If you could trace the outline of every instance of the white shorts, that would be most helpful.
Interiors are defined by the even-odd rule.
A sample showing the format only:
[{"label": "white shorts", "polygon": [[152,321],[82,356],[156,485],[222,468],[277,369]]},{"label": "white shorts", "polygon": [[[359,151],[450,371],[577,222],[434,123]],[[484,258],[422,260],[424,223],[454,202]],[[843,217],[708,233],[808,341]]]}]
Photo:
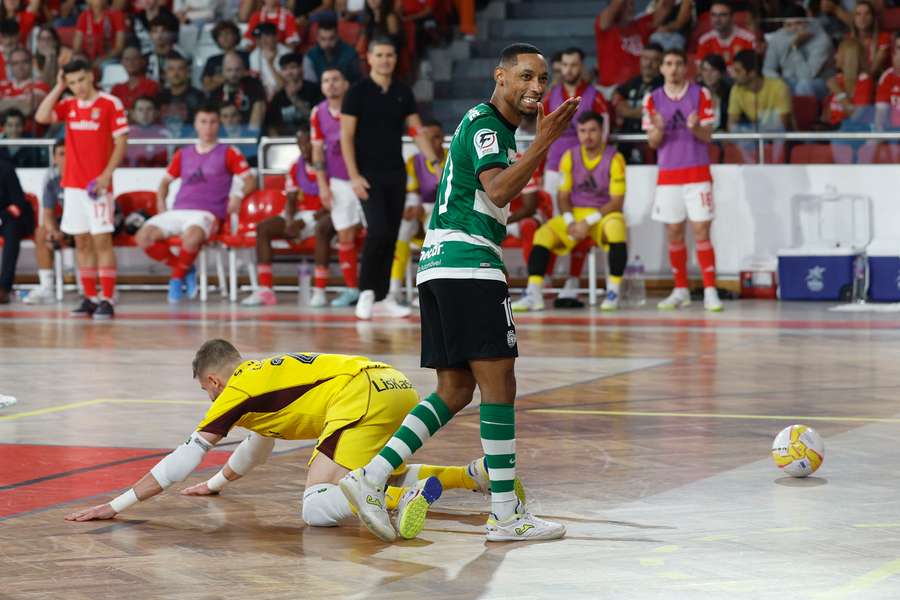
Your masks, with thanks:
[{"label": "white shorts", "polygon": [[60,227],[63,232],[70,235],[77,235],[89,233],[93,235],[110,233],[114,232],[114,204],[112,195],[107,194],[92,201],[85,190],[76,188],[64,188],[64,209]]},{"label": "white shorts", "polygon": [[365,224],[361,202],[355,194],[349,181],[331,178],[329,184],[332,195],[332,205],[331,214],[333,225],[337,231],[348,229],[359,224]]},{"label": "white shorts", "polygon": [[144,226],[153,226],[161,230],[166,238],[182,235],[192,226],[197,226],[203,230],[207,240],[218,230],[218,220],[211,212],[203,210],[185,209],[173,209],[154,216],[146,221]]},{"label": "white shorts", "polygon": [[714,212],[711,181],[678,185],[657,185],[652,215],[653,220],[669,224],[681,223],[687,219],[693,222],[703,222],[713,220]]},{"label": "white shorts", "polygon": [[[298,237],[291,240],[301,242],[306,240],[315,236],[316,217],[317,211],[309,210],[302,210],[295,213],[293,217],[294,221],[302,222],[303,226]],[[281,218],[285,218],[284,213]]]}]

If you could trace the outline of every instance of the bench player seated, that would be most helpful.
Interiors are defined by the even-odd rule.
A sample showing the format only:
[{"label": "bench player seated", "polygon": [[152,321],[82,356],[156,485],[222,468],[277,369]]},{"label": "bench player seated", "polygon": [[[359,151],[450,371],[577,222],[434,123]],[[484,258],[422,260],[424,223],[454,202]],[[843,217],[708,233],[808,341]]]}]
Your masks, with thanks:
[{"label": "bench player seated", "polygon": [[[337,484],[350,470],[362,467],[389,441],[410,410],[420,403],[417,392],[407,377],[389,365],[362,357],[309,353],[291,353],[260,360],[244,360],[234,346],[225,340],[216,339],[205,342],[193,359],[193,374],[214,403],[188,440],[153,467],[134,486],[109,503],[71,513],[65,519],[79,521],[110,519],[135,503],[148,499],[189,476],[208,452],[237,425],[251,431],[230,456],[225,466],[207,481],[182,489],[184,495],[216,495],[228,484],[244,476],[269,458],[276,438],[289,440],[318,439],[310,460],[301,510],[303,519],[310,526],[335,526],[353,515],[350,505]],[[444,489],[466,489],[487,494],[491,488],[483,456],[464,466],[403,465],[393,473],[385,497],[388,510],[394,510],[394,525],[399,536],[410,540],[422,530],[429,505],[439,498]],[[519,484],[519,496],[525,500]]]},{"label": "bench player seated", "polygon": [[65,160],[65,146],[61,141],[52,146],[53,165],[47,172],[44,181],[41,203],[42,219],[34,234],[35,252],[39,278],[39,286],[33,289],[23,298],[23,303],[32,305],[55,302],[54,265],[54,249],[64,242],[66,237],[60,230],[56,212],[62,211],[64,194],[61,181]]},{"label": "bench player seated", "polygon": [[313,295],[310,301],[313,305],[322,306],[326,304],[325,292],[330,250],[329,246],[334,233],[329,212],[322,209],[316,172],[303,158],[312,156],[309,125],[304,125],[297,131],[297,144],[301,154],[291,167],[285,181],[286,207],[282,214],[265,219],[256,226],[256,250],[258,281],[260,286],[241,302],[244,306],[276,305],[277,297],[273,290],[272,249],[272,240],[282,238],[299,243],[316,236],[315,267],[316,277]]},{"label": "bench player seated", "polygon": [[[255,178],[245,158],[236,147],[219,143],[219,114],[216,105],[206,104],[197,109],[194,125],[199,140],[197,144],[177,150],[164,174],[157,193],[157,214],[145,222],[135,236],[136,243],[147,255],[171,268],[168,296],[169,303],[178,303],[186,292],[190,299],[196,297],[198,290],[193,264],[204,243],[209,240],[229,214],[237,214],[240,210],[242,198],[256,189]],[[166,201],[172,181],[179,178],[181,183],[171,210],[166,210]],[[173,236],[181,236],[180,252],[175,255],[166,241]],[[233,176],[243,180],[242,195],[231,195]]]},{"label": "bench player seated", "polygon": [[405,208],[397,239],[391,273],[390,294],[399,301],[411,252],[410,244],[413,238],[420,230],[423,224],[426,228],[431,217],[447,154],[443,147],[444,131],[439,121],[430,119],[423,122],[423,130],[436,155],[441,161],[439,166],[431,165],[422,153],[418,152],[409,158],[406,163],[407,179],[407,192]]},{"label": "bench player seated", "polygon": [[543,282],[552,254],[561,256],[570,253],[582,240],[589,238],[608,253],[609,269],[607,280],[607,293],[601,307],[604,311],[618,309],[620,287],[627,261],[627,229],[623,213],[625,190],[625,158],[612,146],[607,145],[601,116],[588,111],[578,118],[577,127],[579,146],[565,151],[560,163],[561,182],[558,197],[559,208],[562,214],[552,219],[535,233],[533,249],[528,259],[528,285],[523,297],[512,304],[513,311],[535,311],[544,309]]}]

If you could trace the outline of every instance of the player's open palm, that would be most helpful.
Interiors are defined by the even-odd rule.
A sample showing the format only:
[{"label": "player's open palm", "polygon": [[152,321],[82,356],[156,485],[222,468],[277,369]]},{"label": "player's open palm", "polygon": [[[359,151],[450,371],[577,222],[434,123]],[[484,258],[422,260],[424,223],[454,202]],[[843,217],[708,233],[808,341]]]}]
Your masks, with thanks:
[{"label": "player's open palm", "polygon": [[103,520],[114,518],[117,514],[108,503],[106,504],[98,505],[90,508],[77,511],[66,516],[65,519],[69,521],[80,521]]},{"label": "player's open palm", "polygon": [[543,115],[543,105],[539,103],[538,108],[536,126],[536,141],[540,140],[549,143],[556,141],[567,129],[581,101],[581,97],[572,97],[563,102],[557,109],[547,115]]},{"label": "player's open palm", "polygon": [[204,481],[181,490],[180,494],[188,496],[198,496],[217,495],[218,492],[211,491],[208,487],[207,482]]}]

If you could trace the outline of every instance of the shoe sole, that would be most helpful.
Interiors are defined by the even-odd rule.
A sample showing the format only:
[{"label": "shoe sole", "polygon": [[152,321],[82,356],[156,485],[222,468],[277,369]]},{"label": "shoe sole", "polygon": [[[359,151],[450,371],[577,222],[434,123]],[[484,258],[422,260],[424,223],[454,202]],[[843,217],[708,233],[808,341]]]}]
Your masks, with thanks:
[{"label": "shoe sole", "polygon": [[486,536],[487,541],[498,542],[516,542],[539,541],[555,540],[564,538],[567,530],[562,526],[562,530],[557,532],[549,532],[542,534],[528,537],[514,536],[510,536],[497,531],[489,531]]},{"label": "shoe sole", "polygon": [[110,320],[114,318],[114,315],[110,314],[111,315],[99,315],[95,312],[92,316],[93,320],[103,321],[106,320]]},{"label": "shoe sole", "polygon": [[398,520],[398,534],[405,539],[414,539],[423,530],[429,507],[441,497],[443,488],[438,478],[433,476],[426,479],[420,494],[406,505],[402,514]]},{"label": "shoe sole", "polygon": [[354,511],[369,531],[379,539],[386,542],[392,542],[396,540],[396,532],[392,531],[388,534],[380,530],[379,523],[372,520],[366,512],[360,510],[358,504],[354,501],[353,496],[354,490],[350,483],[341,480],[338,485]]}]

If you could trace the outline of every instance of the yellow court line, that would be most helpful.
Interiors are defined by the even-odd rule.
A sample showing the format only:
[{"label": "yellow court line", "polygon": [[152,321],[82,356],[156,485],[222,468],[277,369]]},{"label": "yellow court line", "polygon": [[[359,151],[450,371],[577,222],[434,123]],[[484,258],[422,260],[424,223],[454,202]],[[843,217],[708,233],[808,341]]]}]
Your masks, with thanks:
[{"label": "yellow court line", "polygon": [[530,409],[526,412],[550,414],[562,414],[608,416],[662,417],[692,418],[733,419],[758,420],[776,420],[804,422],[809,421],[844,422],[900,423],[900,418],[876,417],[826,416],[765,415],[717,413],[667,412],[643,411],[619,411],[572,409]]},{"label": "yellow court line", "polygon": [[200,401],[178,400],[129,399],[107,399],[101,398],[92,400],[82,401],[47,407],[8,415],[0,416],[0,421],[7,421],[21,419],[27,417],[43,415],[70,410],[87,406],[102,404],[157,404],[180,405],[208,405],[209,402]]},{"label": "yellow court line", "polygon": [[825,600],[837,600],[859,592],[875,585],[886,579],[890,578],[900,573],[900,558],[896,560],[886,563],[844,585],[824,593],[815,595],[816,599]]},{"label": "yellow court line", "polygon": [[0,416],[0,421],[13,420],[26,417],[65,411],[86,406],[104,403],[105,401],[101,399],[94,399],[96,400],[81,401],[38,409],[4,416]]}]

